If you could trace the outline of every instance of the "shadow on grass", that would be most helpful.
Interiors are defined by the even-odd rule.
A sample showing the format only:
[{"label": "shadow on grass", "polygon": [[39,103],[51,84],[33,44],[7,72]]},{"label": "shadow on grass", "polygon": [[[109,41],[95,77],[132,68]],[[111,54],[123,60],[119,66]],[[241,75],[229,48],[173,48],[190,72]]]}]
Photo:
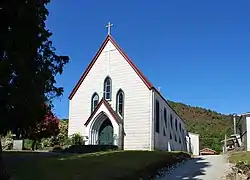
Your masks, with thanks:
[{"label": "shadow on grass", "polygon": [[132,179],[150,179],[150,177],[154,177],[159,169],[181,161],[186,158],[191,157],[188,154],[180,152],[175,153],[155,151],[156,152],[148,151],[109,151],[105,152],[101,152],[81,154],[38,152],[12,152],[4,153],[4,159],[11,175],[15,178],[22,180],[32,179],[36,176],[36,180],[43,180],[58,179],[62,180],[67,179],[83,179],[100,180],[98,179],[107,180],[118,179],[123,180]]},{"label": "shadow on grass", "polygon": [[205,175],[205,168],[211,166],[211,162],[210,164],[204,157],[198,157],[189,160],[175,169],[171,172],[163,177],[158,178],[158,180],[197,180],[204,180],[199,177],[200,176]]}]

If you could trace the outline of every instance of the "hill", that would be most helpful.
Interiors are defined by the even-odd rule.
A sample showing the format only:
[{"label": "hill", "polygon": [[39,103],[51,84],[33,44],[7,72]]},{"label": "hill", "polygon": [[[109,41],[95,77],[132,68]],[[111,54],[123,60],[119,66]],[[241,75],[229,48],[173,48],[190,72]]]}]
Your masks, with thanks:
[{"label": "hill", "polygon": [[233,126],[232,115],[225,115],[211,110],[198,107],[194,107],[180,103],[169,101],[170,106],[181,116],[187,125],[187,129],[191,132],[200,134],[200,149],[204,148],[205,147],[211,148],[217,151],[221,151],[222,142],[221,144],[220,141],[224,139],[225,135],[229,136],[232,134],[233,130]]}]

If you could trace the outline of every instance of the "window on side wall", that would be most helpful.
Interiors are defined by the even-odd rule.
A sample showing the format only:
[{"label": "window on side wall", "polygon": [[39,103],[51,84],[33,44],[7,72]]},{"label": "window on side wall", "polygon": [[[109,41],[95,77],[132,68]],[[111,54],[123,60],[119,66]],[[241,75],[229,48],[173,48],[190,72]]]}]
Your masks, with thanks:
[{"label": "window on side wall", "polygon": [[175,117],[175,128],[177,132],[177,119]]},{"label": "window on side wall", "polygon": [[167,129],[167,111],[165,107],[164,109],[164,119],[166,127]]},{"label": "window on side wall", "polygon": [[155,132],[159,133],[159,125],[160,119],[159,121],[160,115],[159,117],[160,113],[159,102],[157,99],[156,101],[155,116]]},{"label": "window on side wall", "polygon": [[179,142],[181,145],[181,138],[179,136]]},{"label": "window on side wall", "polygon": [[116,110],[119,115],[123,118],[124,116],[124,93],[121,89],[117,92],[116,101]]},{"label": "window on side wall", "polygon": [[172,129],[173,127],[173,117],[171,113],[170,115],[170,123]]}]

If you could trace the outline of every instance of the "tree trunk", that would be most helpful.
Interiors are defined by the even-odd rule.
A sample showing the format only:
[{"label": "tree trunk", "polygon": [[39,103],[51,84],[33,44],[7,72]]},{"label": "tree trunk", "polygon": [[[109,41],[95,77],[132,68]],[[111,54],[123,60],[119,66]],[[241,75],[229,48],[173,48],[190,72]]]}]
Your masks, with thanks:
[{"label": "tree trunk", "polygon": [[36,141],[38,140],[33,140],[32,145],[32,150],[34,151],[36,147]]},{"label": "tree trunk", "polygon": [[2,150],[1,137],[0,138],[0,179],[3,180],[9,180],[10,178],[10,177],[7,172],[7,169],[4,163],[2,154]]}]

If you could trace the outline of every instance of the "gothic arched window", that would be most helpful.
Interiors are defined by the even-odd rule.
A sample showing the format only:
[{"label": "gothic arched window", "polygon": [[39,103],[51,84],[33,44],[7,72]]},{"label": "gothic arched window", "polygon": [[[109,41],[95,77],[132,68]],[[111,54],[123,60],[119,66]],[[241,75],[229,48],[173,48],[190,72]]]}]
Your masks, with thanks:
[{"label": "gothic arched window", "polygon": [[111,100],[112,85],[111,78],[110,77],[106,77],[104,81],[104,98],[107,100]]},{"label": "gothic arched window", "polygon": [[160,126],[159,128],[160,124],[160,105],[158,100],[156,100],[155,111],[155,124],[156,128],[155,126],[155,132],[159,133],[160,131]]},{"label": "gothic arched window", "polygon": [[92,95],[91,102],[91,112],[93,112],[97,106],[99,101],[99,97],[97,93],[96,92]]},{"label": "gothic arched window", "polygon": [[124,93],[121,89],[117,92],[116,101],[116,110],[118,114],[122,117],[124,116]]},{"label": "gothic arched window", "polygon": [[170,115],[170,120],[171,128],[173,128],[173,117],[171,113]]},{"label": "gothic arched window", "polygon": [[166,127],[167,127],[167,111],[165,107],[164,109],[164,119]]}]

